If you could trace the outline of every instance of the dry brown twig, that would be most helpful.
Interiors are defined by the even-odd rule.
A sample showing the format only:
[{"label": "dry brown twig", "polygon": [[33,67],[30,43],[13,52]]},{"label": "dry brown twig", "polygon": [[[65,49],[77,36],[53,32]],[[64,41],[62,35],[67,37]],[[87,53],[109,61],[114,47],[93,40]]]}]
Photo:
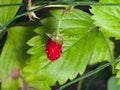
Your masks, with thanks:
[{"label": "dry brown twig", "polygon": [[[33,9],[38,8],[38,6],[32,5],[32,1],[30,0],[28,0],[26,9],[28,10],[28,11]],[[41,18],[37,17],[38,16],[34,13],[36,12],[29,12],[28,15],[30,21],[34,21],[34,18],[39,19]]]}]

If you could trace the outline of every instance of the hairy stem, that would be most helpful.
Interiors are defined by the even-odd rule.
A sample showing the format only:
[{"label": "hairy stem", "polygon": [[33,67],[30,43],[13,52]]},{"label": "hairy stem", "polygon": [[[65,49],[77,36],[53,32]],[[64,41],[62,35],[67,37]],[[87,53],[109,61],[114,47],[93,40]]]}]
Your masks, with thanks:
[{"label": "hairy stem", "polygon": [[67,13],[71,13],[69,12],[75,7],[73,6],[68,6],[70,7],[66,7],[68,8],[64,10],[63,11],[61,15],[58,23],[57,32],[57,37],[59,37],[60,33],[60,28],[63,16]]}]

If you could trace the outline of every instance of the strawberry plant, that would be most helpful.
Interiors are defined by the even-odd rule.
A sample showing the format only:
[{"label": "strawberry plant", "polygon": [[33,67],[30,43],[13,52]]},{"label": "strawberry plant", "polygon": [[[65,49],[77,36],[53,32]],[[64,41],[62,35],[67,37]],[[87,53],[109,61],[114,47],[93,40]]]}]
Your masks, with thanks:
[{"label": "strawberry plant", "polygon": [[[80,87],[83,87],[84,79],[92,76],[95,78],[97,74],[101,77],[106,74],[110,76],[107,79],[108,90],[114,90],[111,88],[115,87],[115,90],[119,90],[120,80],[120,69],[119,48],[117,44],[119,45],[120,33],[120,0],[101,0],[97,1],[93,0],[92,1],[86,0],[34,0],[1,0],[0,3],[0,49],[0,76],[1,90],[54,90],[53,87],[58,86],[55,90],[69,90],[65,88],[77,82],[78,86],[78,90],[82,90]],[[110,66],[109,70],[111,74],[104,71],[101,75],[100,73],[101,71]],[[82,7],[87,7],[88,12],[80,8]],[[93,66],[97,66],[90,71],[88,68]],[[88,89],[83,89],[84,90]]]}]

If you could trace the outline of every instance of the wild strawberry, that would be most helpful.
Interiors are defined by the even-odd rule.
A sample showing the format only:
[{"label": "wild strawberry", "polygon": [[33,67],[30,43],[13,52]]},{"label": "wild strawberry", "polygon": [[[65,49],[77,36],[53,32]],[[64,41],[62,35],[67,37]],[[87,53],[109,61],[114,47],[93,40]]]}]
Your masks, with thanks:
[{"label": "wild strawberry", "polygon": [[46,53],[49,60],[53,61],[59,59],[60,55],[61,57],[62,51],[62,44],[58,42],[57,41],[50,38],[49,38],[46,45]]}]

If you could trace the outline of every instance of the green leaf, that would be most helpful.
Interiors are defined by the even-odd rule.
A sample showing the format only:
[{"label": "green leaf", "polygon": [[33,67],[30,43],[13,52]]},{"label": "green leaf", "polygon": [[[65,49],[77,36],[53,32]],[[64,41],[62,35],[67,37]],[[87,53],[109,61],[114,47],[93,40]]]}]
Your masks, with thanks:
[{"label": "green leaf", "polygon": [[[120,39],[120,14],[119,16],[120,12],[119,6],[92,6],[91,12],[94,14],[92,18],[95,22],[93,23],[96,25],[100,26],[100,30],[106,35],[109,37],[115,37],[116,39]],[[116,4],[120,3],[120,0],[100,0],[100,3],[112,3]],[[118,71],[116,77],[119,78],[118,81],[119,85],[120,83],[120,63],[118,63],[116,67],[116,68]]]},{"label": "green leaf", "polygon": [[[11,21],[14,17],[18,10],[19,6],[12,6],[8,7],[0,7],[0,40],[2,37],[6,32],[7,31],[6,28],[11,22]],[[22,0],[0,0],[0,5],[10,4],[14,4],[22,2]]]},{"label": "green leaf", "polygon": [[5,79],[11,72],[13,69],[18,68],[22,68],[26,63],[26,59],[27,59],[29,55],[26,54],[26,49],[27,51],[28,47],[26,44],[26,41],[34,35],[33,30],[32,32],[33,27],[29,26],[25,27],[26,26],[16,26],[9,28],[8,36],[3,49],[0,57],[0,78],[3,82],[2,83],[2,90],[18,90],[19,84],[19,79],[18,81],[16,80],[12,80],[11,78]]},{"label": "green leaf", "polygon": [[[8,20],[11,20],[15,15],[19,7],[20,6],[11,6],[9,7],[4,7],[0,8],[0,24],[2,24],[2,25],[8,22],[10,21]],[[11,4],[20,3],[23,1],[21,0],[0,0],[0,5],[7,4]]]},{"label": "green leaf", "polygon": [[37,88],[40,88],[40,90],[51,90],[51,89],[46,81],[32,81],[28,84],[31,86],[33,86]]},{"label": "green leaf", "polygon": [[[96,22],[93,23],[97,26],[99,26],[101,31],[109,37],[115,37],[116,39],[120,39],[120,11],[119,6],[92,6],[91,12],[93,13],[92,19]],[[100,0],[100,3],[120,3],[120,0]]]},{"label": "green leaf", "polygon": [[106,90],[120,90],[120,86],[118,86],[116,77],[112,76],[108,81],[107,86],[108,89]]},{"label": "green leaf", "polygon": [[[61,84],[63,84],[69,79],[71,80],[75,78],[78,74],[78,73],[83,74],[88,64],[94,64],[101,61],[108,60],[109,61],[113,59],[113,50],[114,46],[112,42],[106,37],[105,37],[103,33],[98,30],[99,29],[94,28],[93,22],[91,19],[90,15],[80,10],[74,9],[69,14],[65,14],[62,19],[62,23],[60,27],[61,33],[64,34],[65,38],[63,45],[63,53],[61,57],[57,60],[52,62],[47,59],[45,49],[46,43],[48,38],[45,33],[55,33],[58,23],[60,17],[62,13],[62,10],[52,10],[51,12],[52,16],[50,17],[48,17],[42,20],[42,22],[44,26],[36,28],[34,31],[39,34],[31,39],[32,40],[29,40],[27,44],[32,47],[28,50],[27,54],[28,53],[31,54],[30,63],[25,67],[23,71],[25,72],[28,82],[35,81],[33,80],[38,81],[45,82],[49,85],[51,86],[55,84],[56,80],[57,81]],[[47,89],[43,89],[41,90],[45,90]],[[92,28],[94,29],[89,29]]]}]

